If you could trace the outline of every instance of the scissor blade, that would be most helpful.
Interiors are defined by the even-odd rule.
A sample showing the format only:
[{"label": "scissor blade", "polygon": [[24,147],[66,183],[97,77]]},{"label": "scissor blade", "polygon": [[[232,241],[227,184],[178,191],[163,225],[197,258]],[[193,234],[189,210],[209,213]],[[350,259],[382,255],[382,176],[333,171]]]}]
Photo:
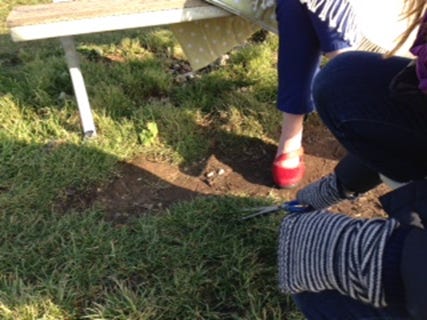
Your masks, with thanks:
[{"label": "scissor blade", "polygon": [[258,217],[264,216],[277,212],[281,210],[281,207],[279,206],[267,206],[269,207],[264,207],[254,208],[251,210],[245,210],[248,211],[255,211],[254,213],[249,215],[242,218],[240,219],[243,221]]},{"label": "scissor blade", "polygon": [[296,200],[285,202],[280,205],[260,207],[254,208],[247,208],[242,210],[245,212],[255,212],[251,214],[240,219],[242,221],[250,220],[251,219],[264,216],[282,211],[286,211],[289,213],[304,213],[309,212],[315,210],[311,206],[302,204]]},{"label": "scissor blade", "polygon": [[258,207],[244,208],[240,211],[243,212],[250,212],[257,213],[262,211],[269,210],[272,208],[276,208],[278,206],[274,205],[276,206],[262,206]]}]

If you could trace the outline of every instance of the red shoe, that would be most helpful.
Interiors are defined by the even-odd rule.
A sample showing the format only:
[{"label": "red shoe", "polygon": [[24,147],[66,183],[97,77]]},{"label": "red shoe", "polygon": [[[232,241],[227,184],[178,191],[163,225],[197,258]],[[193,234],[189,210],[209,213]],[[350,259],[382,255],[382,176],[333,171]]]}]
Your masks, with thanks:
[{"label": "red shoe", "polygon": [[[272,171],[273,179],[276,185],[281,188],[292,188],[296,187],[303,177],[305,172],[305,165],[303,159],[303,153],[304,155],[303,147],[295,151],[281,154],[274,161],[272,167]],[[295,157],[299,157],[300,161],[298,166],[294,168],[287,168],[280,166],[281,162],[288,159],[294,158]]]}]

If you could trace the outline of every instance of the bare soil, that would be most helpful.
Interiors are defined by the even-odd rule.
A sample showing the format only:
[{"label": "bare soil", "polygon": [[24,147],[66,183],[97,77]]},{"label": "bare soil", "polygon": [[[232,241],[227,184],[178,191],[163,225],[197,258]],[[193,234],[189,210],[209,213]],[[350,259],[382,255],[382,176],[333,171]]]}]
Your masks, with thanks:
[{"label": "bare soil", "polygon": [[[158,163],[149,161],[142,155],[126,163],[120,163],[116,177],[110,184],[98,189],[91,198],[107,212],[107,220],[118,223],[125,223],[132,218],[161,211],[177,202],[191,200],[197,197],[229,195],[256,197],[258,198],[269,197],[283,201],[294,199],[297,189],[307,184],[314,181],[331,172],[339,159],[346,153],[341,146],[319,120],[306,121],[303,144],[305,151],[304,159],[307,169],[306,176],[298,188],[290,190],[280,189],[273,184],[270,168],[275,154],[276,146],[257,139],[240,138],[246,140],[239,143],[237,149],[233,143],[233,148],[219,147],[213,143],[212,151],[209,157],[197,163],[184,167],[173,166],[166,163]],[[376,198],[388,190],[386,186],[382,185],[355,200],[343,202],[331,209],[358,217],[371,217],[384,215]]]}]

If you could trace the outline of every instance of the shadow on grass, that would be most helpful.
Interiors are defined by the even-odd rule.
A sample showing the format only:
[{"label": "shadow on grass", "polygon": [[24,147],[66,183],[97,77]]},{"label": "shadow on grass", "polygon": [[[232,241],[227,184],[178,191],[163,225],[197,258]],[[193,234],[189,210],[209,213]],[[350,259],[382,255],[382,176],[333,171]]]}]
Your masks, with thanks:
[{"label": "shadow on grass", "polygon": [[[0,141],[2,160],[0,190],[0,222],[3,226],[0,238],[0,267],[2,274],[0,281],[1,317],[18,320],[33,316],[59,319],[106,318],[129,319],[282,319],[287,312],[295,312],[287,297],[280,296],[276,289],[275,264],[277,221],[267,220],[239,223],[241,207],[259,204],[260,200],[225,196],[205,196],[171,184],[150,173],[127,163],[124,168],[132,181],[122,181],[106,194],[104,189],[112,175],[118,159],[88,144],[76,145],[64,143],[34,144],[21,142],[3,137]],[[123,212],[115,202],[119,194],[123,201],[131,201],[122,190],[135,191],[140,190],[140,206],[135,206],[135,212]],[[176,195],[178,201],[166,207],[148,206],[150,194],[156,202],[165,188]]]}]

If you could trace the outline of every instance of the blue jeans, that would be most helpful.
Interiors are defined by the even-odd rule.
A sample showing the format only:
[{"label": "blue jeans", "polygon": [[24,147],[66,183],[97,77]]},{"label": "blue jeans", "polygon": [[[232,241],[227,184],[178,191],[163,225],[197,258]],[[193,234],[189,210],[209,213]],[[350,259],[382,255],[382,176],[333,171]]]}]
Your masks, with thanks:
[{"label": "blue jeans", "polygon": [[306,292],[294,295],[293,299],[297,306],[304,314],[308,320],[410,320],[405,310],[390,307],[381,309],[376,309],[366,304],[356,301],[349,297],[342,295],[336,291],[330,290],[317,293]]},{"label": "blue jeans", "polygon": [[381,173],[394,180],[402,182],[418,179],[427,176],[427,104],[417,104],[391,98],[389,85],[393,77],[409,63],[409,59],[398,57],[385,59],[380,55],[372,53],[355,51],[341,54],[326,65],[317,76],[313,88],[313,94],[317,110],[322,120],[349,153],[356,157],[373,171]]},{"label": "blue jeans", "polygon": [[[422,94],[422,103],[412,103],[417,100],[397,99],[391,95],[390,84],[393,78],[406,67],[410,60],[397,57],[386,59],[377,54],[362,52],[348,52],[337,57],[326,65],[314,80],[313,95],[319,114],[326,125],[347,150],[373,171],[381,173],[397,181],[406,181],[427,176],[427,105]],[[336,291],[331,290],[317,293],[307,292],[294,295],[294,300],[297,306],[309,320],[403,320],[410,319],[403,304],[393,305],[382,309],[378,309],[345,296]]]},{"label": "blue jeans", "polygon": [[[330,28],[327,21],[322,21],[317,15],[308,10],[306,5],[301,3],[300,0],[278,0],[276,10],[278,25],[279,46],[278,53],[278,87],[277,106],[279,110],[289,113],[296,114],[303,114],[311,112],[314,107],[312,99],[312,84],[314,76],[318,70],[319,63],[322,54],[351,46],[337,30]],[[340,2],[343,0],[336,0],[334,1]],[[319,11],[323,8],[321,4]]]}]

